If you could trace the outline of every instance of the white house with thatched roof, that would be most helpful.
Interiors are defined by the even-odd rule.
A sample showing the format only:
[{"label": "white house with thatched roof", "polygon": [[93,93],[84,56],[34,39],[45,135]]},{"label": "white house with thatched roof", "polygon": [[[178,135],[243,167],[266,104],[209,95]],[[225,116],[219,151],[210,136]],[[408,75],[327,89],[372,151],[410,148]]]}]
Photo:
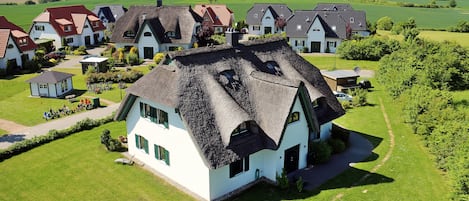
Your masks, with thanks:
[{"label": "white house with thatched roof", "polygon": [[328,137],[332,120],[343,115],[344,111],[323,78],[319,70],[294,52],[283,39],[278,38],[250,41],[240,44],[232,37],[231,33],[227,33],[228,45],[199,48],[169,53],[165,62],[128,88],[127,93],[115,117],[116,120],[126,120],[129,152],[133,157],[204,200],[214,200],[222,198],[261,180],[276,181],[276,174],[281,173],[283,169],[288,173],[306,167],[309,141]]},{"label": "white house with thatched roof", "polygon": [[56,98],[64,95],[73,90],[73,85],[72,78],[73,74],[55,71],[45,71],[39,75],[26,81],[26,82],[30,83],[30,88],[31,96],[49,97]]}]

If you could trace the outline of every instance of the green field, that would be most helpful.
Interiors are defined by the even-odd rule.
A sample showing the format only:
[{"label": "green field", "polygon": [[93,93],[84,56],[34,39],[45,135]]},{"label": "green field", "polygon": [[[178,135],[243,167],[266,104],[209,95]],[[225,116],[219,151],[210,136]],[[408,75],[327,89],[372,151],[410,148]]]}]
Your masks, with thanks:
[{"label": "green field", "polygon": [[[328,2],[344,3],[351,3],[354,8],[358,10],[362,10],[366,11],[368,20],[374,22],[381,17],[385,16],[389,16],[395,21],[404,21],[411,17],[415,18],[417,23],[420,28],[434,28],[443,29],[454,25],[460,20],[467,20],[469,11],[469,3],[458,0],[459,8],[450,9],[404,8],[386,4],[382,5],[372,4],[364,4],[362,0],[337,0]],[[44,4],[40,4],[32,6],[20,5],[12,6],[0,5],[0,14],[5,16],[10,20],[28,31],[32,23],[32,20],[48,7],[54,7],[68,5],[73,5],[82,4],[91,10],[98,4],[121,4],[128,8],[131,5],[153,5],[156,1],[142,0],[131,1],[119,0],[105,0],[101,1],[91,0],[66,0],[68,1],[55,2]],[[216,4],[225,4],[234,11],[236,20],[245,19],[246,12],[252,6],[253,2],[249,1],[227,0],[217,0]],[[257,3],[285,3],[293,10],[299,9],[306,10],[312,9],[318,3],[327,2],[323,0],[312,0],[308,1],[300,0],[293,0],[289,1],[283,0],[258,0]],[[163,4],[170,5],[192,5],[196,4],[209,3],[208,0],[203,1],[199,0],[194,1],[184,0],[174,0],[170,1],[163,1]],[[420,0],[409,0],[406,2],[417,2]]]},{"label": "green field", "polygon": [[347,60],[339,58],[339,56],[333,54],[325,56],[321,55],[309,54],[305,54],[307,55],[302,55],[306,60],[317,67],[321,69],[328,70],[352,70],[356,67],[360,67],[360,69],[374,70],[377,71],[379,62],[375,61],[353,60]]},{"label": "green field", "polygon": [[144,170],[138,165],[130,166],[115,164],[113,160],[123,157],[120,153],[106,151],[105,147],[100,144],[100,134],[105,129],[109,129],[113,138],[126,133],[125,122],[114,122],[88,131],[84,131],[60,140],[55,141],[4,161],[0,163],[0,178],[2,178],[2,185],[0,185],[0,200],[44,201],[49,200],[67,200],[71,201],[92,200],[168,200],[193,200],[193,198],[181,192],[153,174]]}]

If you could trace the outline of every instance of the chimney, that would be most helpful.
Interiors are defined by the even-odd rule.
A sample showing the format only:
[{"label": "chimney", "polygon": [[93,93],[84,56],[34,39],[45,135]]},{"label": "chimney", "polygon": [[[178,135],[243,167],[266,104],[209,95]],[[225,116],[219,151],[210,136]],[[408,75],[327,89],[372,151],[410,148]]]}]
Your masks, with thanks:
[{"label": "chimney", "polygon": [[240,33],[233,28],[228,28],[225,33],[226,40],[226,44],[233,46],[233,47],[238,46],[239,42],[239,39]]},{"label": "chimney", "polygon": [[161,7],[162,5],[162,0],[157,0],[157,7]]}]

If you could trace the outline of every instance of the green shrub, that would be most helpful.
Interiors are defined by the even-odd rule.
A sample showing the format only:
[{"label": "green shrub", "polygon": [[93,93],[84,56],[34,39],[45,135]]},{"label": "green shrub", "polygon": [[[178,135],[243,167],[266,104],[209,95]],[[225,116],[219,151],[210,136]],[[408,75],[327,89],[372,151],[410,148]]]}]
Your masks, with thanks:
[{"label": "green shrub", "polygon": [[140,64],[139,60],[140,61],[138,57],[138,54],[130,52],[127,56],[126,59],[127,63],[131,65],[138,65]]},{"label": "green shrub", "polygon": [[332,149],[332,153],[335,154],[340,153],[344,151],[345,151],[346,147],[344,142],[342,140],[333,138],[329,138],[331,139],[327,139],[329,140],[327,141],[329,145],[330,145]]},{"label": "green shrub", "polygon": [[156,64],[158,64],[164,59],[165,55],[164,53],[158,53],[154,55],[153,60]]},{"label": "green shrub", "polygon": [[317,141],[319,142],[311,142],[309,148],[310,146],[310,149],[308,153],[308,163],[311,164],[322,164],[328,162],[331,156],[332,150],[332,149],[326,142],[322,141]]},{"label": "green shrub", "polygon": [[280,175],[277,172],[276,175],[276,180],[277,184],[281,189],[285,190],[289,188],[289,181],[287,175],[284,168],[283,170],[282,168],[282,171]]},{"label": "green shrub", "polygon": [[295,181],[297,190],[300,194],[303,190],[304,186],[304,181],[302,177],[300,176],[296,182]]}]

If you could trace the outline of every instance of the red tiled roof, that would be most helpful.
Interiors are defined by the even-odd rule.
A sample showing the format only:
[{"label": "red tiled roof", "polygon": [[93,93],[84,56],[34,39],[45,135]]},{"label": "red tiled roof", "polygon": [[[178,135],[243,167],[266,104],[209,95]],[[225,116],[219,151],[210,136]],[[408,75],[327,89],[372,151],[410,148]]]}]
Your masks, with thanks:
[{"label": "red tiled roof", "polygon": [[229,26],[231,26],[231,20],[232,20],[231,16],[233,12],[228,8],[224,5],[195,5],[194,10],[199,16],[203,17],[204,13],[208,12],[213,21],[214,25]]},{"label": "red tiled roof", "polygon": [[[72,17],[73,15],[80,14],[85,14],[90,21],[98,21],[98,26],[91,26],[94,31],[98,31],[106,29],[102,22],[97,17],[94,13],[87,9],[82,5],[76,5],[74,6],[56,7],[52,8],[48,8],[33,21],[36,22],[43,22],[46,17],[48,12],[49,17],[48,22],[53,26],[57,33],[61,36],[66,36],[80,34],[83,29],[84,23],[82,17]],[[72,25],[72,30],[65,32],[63,28],[64,25]]]},{"label": "red tiled roof", "polygon": [[[0,16],[0,29],[9,29],[9,32],[11,32],[14,40],[17,46],[21,52],[37,49],[37,46],[29,36],[23,29],[16,25],[8,21],[4,16]],[[26,45],[18,45],[20,44],[20,40],[23,40],[26,39]],[[5,40],[8,41],[8,38]],[[10,33],[7,34],[10,35]]]}]

